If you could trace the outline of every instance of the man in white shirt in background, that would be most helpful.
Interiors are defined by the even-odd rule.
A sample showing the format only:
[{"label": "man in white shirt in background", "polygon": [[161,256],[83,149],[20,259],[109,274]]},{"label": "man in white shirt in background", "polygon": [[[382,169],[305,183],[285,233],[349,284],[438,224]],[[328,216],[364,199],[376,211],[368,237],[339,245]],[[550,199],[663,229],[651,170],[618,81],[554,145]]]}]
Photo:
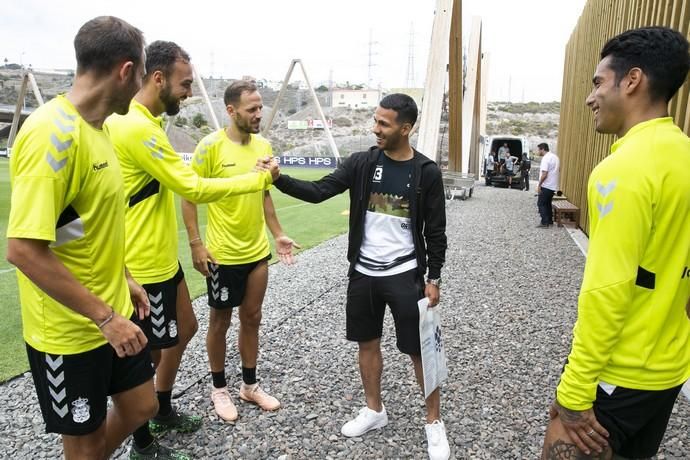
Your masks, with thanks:
[{"label": "man in white shirt in background", "polygon": [[552,200],[554,195],[558,189],[560,162],[558,156],[549,151],[549,147],[547,143],[540,143],[538,146],[539,155],[543,155],[540,166],[540,176],[539,183],[537,187],[538,199],[537,203],[541,220],[537,228],[546,228],[553,225],[552,206]]}]

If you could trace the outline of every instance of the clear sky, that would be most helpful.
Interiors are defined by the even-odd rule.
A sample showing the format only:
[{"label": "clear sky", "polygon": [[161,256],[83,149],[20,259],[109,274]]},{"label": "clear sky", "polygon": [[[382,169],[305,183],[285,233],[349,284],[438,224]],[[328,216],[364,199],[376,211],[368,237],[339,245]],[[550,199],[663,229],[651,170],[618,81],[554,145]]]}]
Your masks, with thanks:
[{"label": "clear sky", "polygon": [[[72,38],[83,22],[97,15],[109,14],[121,17],[144,31],[147,41],[162,39],[176,41],[191,54],[193,62],[201,74],[235,78],[247,75],[275,80],[283,79],[291,58],[302,58],[313,83],[328,81],[331,70],[335,82],[367,83],[370,31],[373,40],[371,73],[373,86],[396,87],[406,85],[411,27],[414,29],[414,81],[418,87],[424,82],[436,0],[254,0],[241,2],[234,0],[160,1],[138,0],[6,0],[0,8],[0,58],[38,68],[75,68]],[[482,15],[484,30],[484,50],[490,53],[489,100],[507,100],[509,89],[511,101],[547,101],[560,99],[564,48],[586,0],[463,0],[463,33],[468,33],[471,16]]]},{"label": "clear sky", "polygon": [[584,7],[586,0],[463,0],[463,37],[469,35],[472,16],[481,16],[483,25],[483,49],[490,54],[490,59],[488,97],[489,101],[507,101],[509,97],[512,102],[545,101],[560,100],[566,45]]}]

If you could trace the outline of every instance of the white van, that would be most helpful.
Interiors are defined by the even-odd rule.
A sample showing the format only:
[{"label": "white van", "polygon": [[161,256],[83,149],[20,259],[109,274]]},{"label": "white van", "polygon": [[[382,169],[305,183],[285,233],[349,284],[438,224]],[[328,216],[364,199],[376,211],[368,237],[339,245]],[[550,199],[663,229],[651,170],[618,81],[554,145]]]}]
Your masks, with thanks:
[{"label": "white van", "polygon": [[[523,136],[501,135],[492,135],[483,138],[482,149],[483,149],[481,157],[483,160],[482,170],[485,178],[486,185],[493,185],[506,186],[508,183],[505,176],[501,171],[500,164],[495,167],[493,174],[487,174],[486,165],[486,160],[492,151],[497,164],[501,162],[498,156],[499,148],[507,144],[511,156],[518,157],[518,165],[523,153],[527,153],[529,159],[531,160],[528,139]],[[522,187],[520,174],[516,174],[511,184],[513,188],[520,188]]]}]

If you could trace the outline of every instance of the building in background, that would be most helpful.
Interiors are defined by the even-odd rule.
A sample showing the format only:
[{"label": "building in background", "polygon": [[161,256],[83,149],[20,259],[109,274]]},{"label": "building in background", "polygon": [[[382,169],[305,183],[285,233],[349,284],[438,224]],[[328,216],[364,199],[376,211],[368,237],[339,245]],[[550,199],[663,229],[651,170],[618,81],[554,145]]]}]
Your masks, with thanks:
[{"label": "building in background", "polygon": [[375,108],[380,100],[380,91],[375,89],[363,89],[359,90],[347,89],[332,89],[332,107],[365,108]]},{"label": "building in background", "polygon": [[424,88],[408,87],[410,88],[391,88],[385,91],[385,94],[401,93],[412,97],[420,110],[422,109],[422,105],[424,92]]}]

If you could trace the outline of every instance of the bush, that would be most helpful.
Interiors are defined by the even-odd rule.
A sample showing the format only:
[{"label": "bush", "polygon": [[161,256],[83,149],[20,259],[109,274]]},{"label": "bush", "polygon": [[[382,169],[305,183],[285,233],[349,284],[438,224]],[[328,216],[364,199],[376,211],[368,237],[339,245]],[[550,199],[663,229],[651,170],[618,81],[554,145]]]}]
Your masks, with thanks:
[{"label": "bush", "polygon": [[203,126],[207,126],[208,124],[207,120],[203,114],[199,112],[194,115],[192,119],[192,123],[196,128],[200,128]]},{"label": "bush", "polygon": [[353,123],[351,119],[347,117],[338,117],[333,120],[333,124],[336,126],[346,127],[350,127],[354,124]]}]

